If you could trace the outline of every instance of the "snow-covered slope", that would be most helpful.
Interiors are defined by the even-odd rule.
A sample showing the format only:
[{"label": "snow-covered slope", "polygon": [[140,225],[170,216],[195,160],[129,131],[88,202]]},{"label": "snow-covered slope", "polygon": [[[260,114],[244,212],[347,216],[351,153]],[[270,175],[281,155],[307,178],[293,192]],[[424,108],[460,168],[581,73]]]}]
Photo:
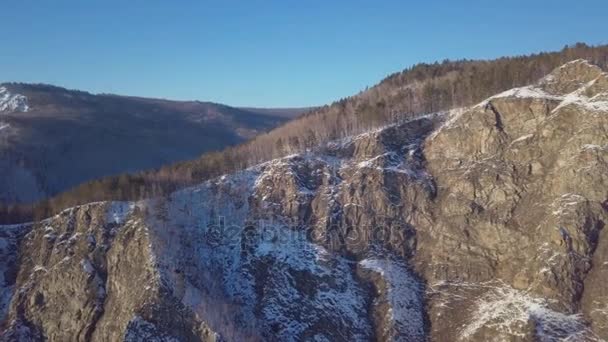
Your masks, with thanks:
[{"label": "snow-covered slope", "polygon": [[[221,335],[228,335],[233,327],[222,327],[221,322],[229,318],[237,326],[246,324],[251,334],[288,341],[300,340],[307,336],[314,336],[318,340],[335,340],[344,337],[362,341],[370,337],[370,324],[367,320],[366,293],[356,280],[348,260],[309,241],[305,232],[296,230],[280,217],[257,217],[249,210],[250,194],[255,193],[255,185],[261,174],[258,167],[239,174],[176,193],[167,200],[158,200],[144,203],[148,210],[158,213],[149,223],[152,246],[162,277],[185,306],[189,307]],[[224,312],[209,310],[216,306],[231,308]]]},{"label": "snow-covered slope", "polygon": [[28,98],[20,94],[14,94],[9,91],[6,87],[0,85],[0,113],[25,112],[29,111]]}]

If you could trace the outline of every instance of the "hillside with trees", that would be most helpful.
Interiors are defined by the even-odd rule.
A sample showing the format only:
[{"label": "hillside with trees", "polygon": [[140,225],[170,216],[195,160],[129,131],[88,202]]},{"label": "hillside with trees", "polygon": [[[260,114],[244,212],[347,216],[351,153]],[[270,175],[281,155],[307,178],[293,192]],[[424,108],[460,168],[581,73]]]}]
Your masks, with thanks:
[{"label": "hillside with trees", "polygon": [[196,159],[162,167],[154,170],[99,179],[85,183],[50,199],[29,205],[3,207],[0,213],[3,223],[23,221],[50,216],[66,208],[84,203],[103,200],[134,200],[167,194],[179,188],[194,184],[227,173],[243,169],[251,165],[288,154],[312,148],[322,143],[348,136],[395,122],[406,120],[423,114],[442,111],[474,104],[498,92],[532,83],[555,68],[571,60],[582,58],[606,70],[608,66],[608,45],[592,46],[579,43],[555,52],[545,52],[526,56],[506,57],[490,60],[460,60],[418,64],[389,76],[376,85],[352,96],[313,110],[267,133],[259,135],[245,143],[217,152],[207,153]]},{"label": "hillside with trees", "polygon": [[0,203],[30,203],[54,196],[77,185],[101,177],[132,173],[198,157],[203,153],[220,150],[246,141],[287,121],[290,115],[298,115],[298,109],[259,109],[255,112],[210,102],[192,101],[179,101],[92,93],[43,84],[5,83],[0,85]]}]

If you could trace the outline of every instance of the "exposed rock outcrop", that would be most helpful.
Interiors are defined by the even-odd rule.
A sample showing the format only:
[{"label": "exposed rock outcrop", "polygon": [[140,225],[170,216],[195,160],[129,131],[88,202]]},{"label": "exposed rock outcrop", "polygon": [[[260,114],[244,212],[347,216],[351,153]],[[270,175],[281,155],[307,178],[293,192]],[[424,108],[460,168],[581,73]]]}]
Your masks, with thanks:
[{"label": "exposed rock outcrop", "polygon": [[4,274],[0,300],[2,337],[7,340],[154,341],[224,340],[339,341],[379,340],[384,341],[599,341],[608,339],[608,242],[605,225],[608,220],[608,76],[599,69],[581,60],[568,63],[534,85],[501,93],[473,107],[418,118],[329,144],[314,151],[282,158],[160,198],[134,203],[95,203],[74,208],[52,218],[31,225],[3,227],[0,231],[0,266]]},{"label": "exposed rock outcrop", "polygon": [[[596,290],[598,279],[608,280],[608,273],[601,260],[608,258],[604,251],[607,241],[603,229],[608,216],[606,204],[608,197],[608,103],[600,98],[608,92],[607,75],[584,61],[574,61],[556,70],[535,86],[517,89],[494,97],[451,120],[426,141],[425,148],[428,169],[439,185],[438,196],[434,201],[432,230],[420,229],[420,250],[415,259],[428,284],[441,294],[429,302],[432,316],[442,316],[432,325],[435,336],[448,336],[454,332],[453,322],[463,321],[462,337],[504,340],[535,337],[541,340],[556,340],[570,337],[573,341],[606,338],[606,317],[599,314],[606,302],[605,292]],[[448,297],[457,298],[456,303],[447,306]],[[500,117],[501,127],[496,124]]]}]

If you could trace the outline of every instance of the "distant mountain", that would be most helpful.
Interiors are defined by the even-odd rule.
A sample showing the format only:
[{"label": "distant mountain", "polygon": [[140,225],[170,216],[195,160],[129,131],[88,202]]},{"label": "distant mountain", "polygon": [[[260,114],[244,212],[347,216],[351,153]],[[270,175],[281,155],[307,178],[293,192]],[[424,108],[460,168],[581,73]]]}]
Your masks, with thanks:
[{"label": "distant mountain", "polygon": [[96,95],[49,85],[8,83],[0,85],[0,202],[30,202],[58,193],[82,182],[98,177],[159,167],[164,164],[195,157],[207,151],[216,150],[239,143],[278,125],[297,113],[297,110],[250,110],[207,102],[191,101],[185,102],[112,95]]},{"label": "distant mountain", "polygon": [[313,107],[291,108],[269,108],[247,107],[240,107],[240,109],[250,112],[266,115],[283,117],[290,118],[294,118],[299,116],[303,114],[314,110],[319,107]]}]

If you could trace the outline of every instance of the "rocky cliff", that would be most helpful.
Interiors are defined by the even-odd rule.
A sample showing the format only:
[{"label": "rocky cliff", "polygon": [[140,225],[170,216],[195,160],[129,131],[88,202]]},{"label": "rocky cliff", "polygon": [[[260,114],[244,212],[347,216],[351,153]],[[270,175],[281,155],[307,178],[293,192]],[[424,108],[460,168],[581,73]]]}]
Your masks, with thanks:
[{"label": "rocky cliff", "polygon": [[278,159],[163,197],[132,203],[104,202],[79,206],[42,222],[0,228],[0,330],[4,341],[50,341],[249,341],[602,341],[608,339],[608,241],[605,225],[608,219],[608,74],[579,59],[557,69],[536,84],[498,94],[473,107],[425,116],[322,146],[315,150]]}]

